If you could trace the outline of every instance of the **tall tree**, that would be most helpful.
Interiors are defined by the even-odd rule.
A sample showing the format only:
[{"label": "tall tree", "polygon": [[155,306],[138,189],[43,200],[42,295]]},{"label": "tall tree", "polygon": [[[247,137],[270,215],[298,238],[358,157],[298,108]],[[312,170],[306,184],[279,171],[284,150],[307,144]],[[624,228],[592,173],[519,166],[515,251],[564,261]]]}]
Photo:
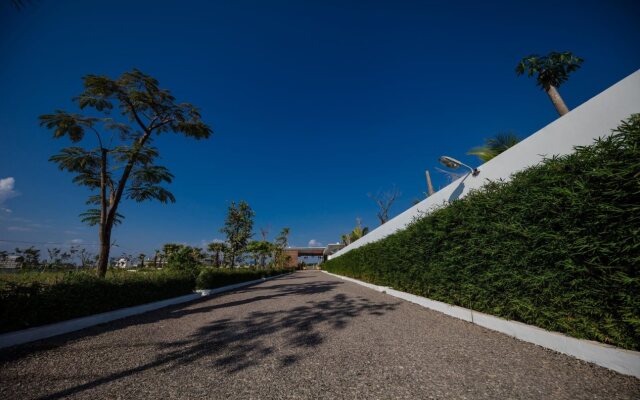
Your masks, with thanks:
[{"label": "tall tree", "polygon": [[466,154],[478,156],[484,163],[490,160],[520,142],[520,140],[514,133],[501,133],[492,138],[485,139],[485,145],[473,148]]},{"label": "tall tree", "polygon": [[525,74],[529,77],[533,77],[535,74],[537,84],[546,92],[560,116],[564,115],[570,111],[557,90],[562,84],[568,80],[569,74],[579,69],[584,60],[574,55],[570,52],[551,52],[547,56],[531,55],[524,58],[519,62],[516,68],[516,74],[519,76]]},{"label": "tall tree", "polygon": [[394,186],[390,190],[383,192],[378,192],[376,195],[368,194],[371,199],[375,202],[379,209],[377,216],[380,222],[381,226],[389,220],[389,211],[392,206],[394,202],[400,195],[399,190]]},{"label": "tall tree", "polygon": [[[178,103],[168,90],[160,88],[157,80],[135,69],[114,79],[104,76],[88,75],[83,78],[85,90],[75,100],[81,110],[92,109],[98,116],[71,113],[59,110],[54,113],[39,116],[41,125],[54,130],[53,138],[68,137],[74,144],[83,141],[87,132],[96,138],[89,148],[74,146],[62,149],[60,153],[50,158],[59,168],[76,174],[72,182],[88,187],[94,193],[86,203],[97,206],[82,214],[83,221],[99,227],[100,250],[97,271],[99,276],[104,277],[108,266],[112,228],[123,218],[117,211],[123,197],[139,202],[147,200],[157,200],[163,203],[176,201],[173,195],[160,184],[172,182],[173,176],[166,167],[154,165],[159,153],[152,145],[152,136],[168,132],[177,133],[197,139],[208,138],[213,131],[201,119],[199,112],[192,104]],[[121,117],[117,120],[111,112],[115,105]]]},{"label": "tall tree", "polygon": [[250,238],[253,236],[253,218],[255,214],[248,204],[244,201],[240,201],[236,206],[236,202],[232,202],[228,209],[225,225],[221,230],[227,238],[229,266],[234,267],[236,262],[236,258],[242,254],[246,247]]},{"label": "tall tree", "polygon": [[208,244],[208,250],[212,253],[212,257],[214,261],[214,266],[216,267],[220,267],[220,265],[222,257],[227,250],[227,245],[223,242],[213,242]]}]

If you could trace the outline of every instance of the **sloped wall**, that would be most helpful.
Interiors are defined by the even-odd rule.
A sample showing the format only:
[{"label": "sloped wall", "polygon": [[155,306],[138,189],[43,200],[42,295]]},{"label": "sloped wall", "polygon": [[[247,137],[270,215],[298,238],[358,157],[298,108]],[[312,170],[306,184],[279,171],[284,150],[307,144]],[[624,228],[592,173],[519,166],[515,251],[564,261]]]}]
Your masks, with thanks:
[{"label": "sloped wall", "polygon": [[616,127],[633,113],[640,113],[640,69],[632,74],[538,131],[521,142],[478,168],[481,172],[476,178],[469,174],[457,180],[416,205],[405,211],[360,239],[330,256],[330,260],[368,243],[377,241],[403,228],[415,218],[445,203],[465,196],[471,190],[479,188],[488,180],[509,180],[513,173],[537,164],[546,157],[569,154],[575,146],[592,144],[595,139],[604,135]]}]

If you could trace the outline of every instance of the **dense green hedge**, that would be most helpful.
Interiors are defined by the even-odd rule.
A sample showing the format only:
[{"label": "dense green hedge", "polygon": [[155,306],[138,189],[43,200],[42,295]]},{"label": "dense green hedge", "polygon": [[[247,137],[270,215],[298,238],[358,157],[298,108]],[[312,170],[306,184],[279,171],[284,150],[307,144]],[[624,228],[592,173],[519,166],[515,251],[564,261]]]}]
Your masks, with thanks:
[{"label": "dense green hedge", "polygon": [[613,136],[598,140],[592,146],[576,148],[572,155],[549,159],[539,165],[515,174],[510,182],[490,182],[482,189],[415,221],[405,229],[386,238],[351,251],[324,264],[326,270],[484,312],[558,331],[577,337],[591,339],[630,349],[640,350],[640,114],[636,114],[620,126]]},{"label": "dense green hedge", "polygon": [[263,277],[268,277],[278,275],[289,272],[292,272],[292,269],[268,269],[264,270],[250,269],[237,269],[215,268],[205,268],[199,273],[196,283],[196,287],[199,289],[209,289],[259,279]]},{"label": "dense green hedge", "polygon": [[246,269],[213,269],[203,268],[198,276],[197,271],[162,270],[158,271],[112,271],[103,279],[97,278],[93,272],[42,273],[30,272],[0,275],[0,333],[76,318],[179,296],[192,293],[196,287],[196,274],[199,288],[214,288],[275,275],[281,274],[290,270],[269,270],[261,271]]},{"label": "dense green hedge", "polygon": [[33,273],[8,280],[4,279],[0,285],[0,332],[21,329],[94,314],[165,299],[190,293],[194,290],[195,279],[191,274],[171,271],[135,272],[121,271],[109,274],[103,279],[96,277],[94,273],[83,272],[62,274],[52,280],[45,275],[45,279],[40,279]]}]

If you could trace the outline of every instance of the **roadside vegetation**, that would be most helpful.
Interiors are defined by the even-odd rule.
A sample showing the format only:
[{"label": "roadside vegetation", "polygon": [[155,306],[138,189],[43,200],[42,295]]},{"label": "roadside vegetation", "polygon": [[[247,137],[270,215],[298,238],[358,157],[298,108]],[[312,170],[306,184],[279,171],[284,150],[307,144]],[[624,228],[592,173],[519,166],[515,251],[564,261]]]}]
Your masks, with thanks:
[{"label": "roadside vegetation", "polygon": [[578,147],[570,155],[548,159],[541,164],[515,174],[510,182],[491,182],[479,190],[416,220],[405,229],[383,239],[353,250],[324,264],[322,269],[502,317],[566,333],[575,337],[595,340],[629,349],[640,350],[640,179],[640,114],[635,114],[611,135],[598,140],[592,146]]},{"label": "roadside vegetation", "polygon": [[[40,250],[33,247],[15,250],[22,267],[12,272],[0,273],[0,332],[22,329],[166,299],[191,293],[197,289],[210,289],[287,273],[295,269],[285,251],[288,245],[289,228],[283,228],[273,242],[267,241],[268,229],[261,229],[262,240],[252,240],[255,213],[245,201],[230,203],[224,225],[220,230],[226,237],[226,241],[209,243],[206,250],[199,247],[169,242],[156,251],[152,260],[145,260],[145,254],[131,255],[124,254],[120,259],[111,259],[110,266],[104,275],[94,273],[93,266],[99,258],[75,247],[67,251],[56,248],[49,248],[45,257],[41,258]],[[3,252],[0,256],[5,260],[8,256],[8,252]]]},{"label": "roadside vegetation", "polygon": [[109,269],[104,278],[97,277],[92,271],[64,271],[50,272],[28,271],[0,274],[0,332],[7,332],[105,312],[193,293],[195,289],[209,289],[286,273],[292,270],[284,268],[260,270],[245,268],[209,268],[197,265],[192,268],[167,268],[160,270],[149,268],[138,270]]}]

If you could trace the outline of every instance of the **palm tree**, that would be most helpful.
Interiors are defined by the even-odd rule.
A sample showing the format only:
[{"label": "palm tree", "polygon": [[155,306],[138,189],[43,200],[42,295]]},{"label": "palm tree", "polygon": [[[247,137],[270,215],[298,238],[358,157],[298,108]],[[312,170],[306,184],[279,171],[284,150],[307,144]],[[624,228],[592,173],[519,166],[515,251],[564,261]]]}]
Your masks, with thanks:
[{"label": "palm tree", "polygon": [[485,139],[485,144],[471,149],[467,154],[476,156],[485,162],[490,160],[521,141],[514,133],[500,133],[493,138]]},{"label": "palm tree", "polygon": [[214,264],[216,267],[220,267],[221,255],[225,253],[227,250],[227,245],[223,242],[213,242],[208,244],[208,250],[212,253]]},{"label": "palm tree", "polygon": [[366,235],[369,231],[369,227],[362,227],[360,218],[357,218],[356,221],[357,222],[356,226],[351,233],[345,234],[341,236],[343,244],[348,245],[352,243]]},{"label": "palm tree", "polygon": [[552,52],[545,56],[531,55],[522,59],[518,64],[516,68],[516,74],[519,76],[526,73],[528,77],[536,76],[537,83],[548,95],[554,105],[560,116],[564,115],[570,111],[559,94],[558,89],[563,83],[567,81],[570,73],[576,71],[584,60],[574,55],[570,52],[566,52],[560,53],[556,52]]}]

